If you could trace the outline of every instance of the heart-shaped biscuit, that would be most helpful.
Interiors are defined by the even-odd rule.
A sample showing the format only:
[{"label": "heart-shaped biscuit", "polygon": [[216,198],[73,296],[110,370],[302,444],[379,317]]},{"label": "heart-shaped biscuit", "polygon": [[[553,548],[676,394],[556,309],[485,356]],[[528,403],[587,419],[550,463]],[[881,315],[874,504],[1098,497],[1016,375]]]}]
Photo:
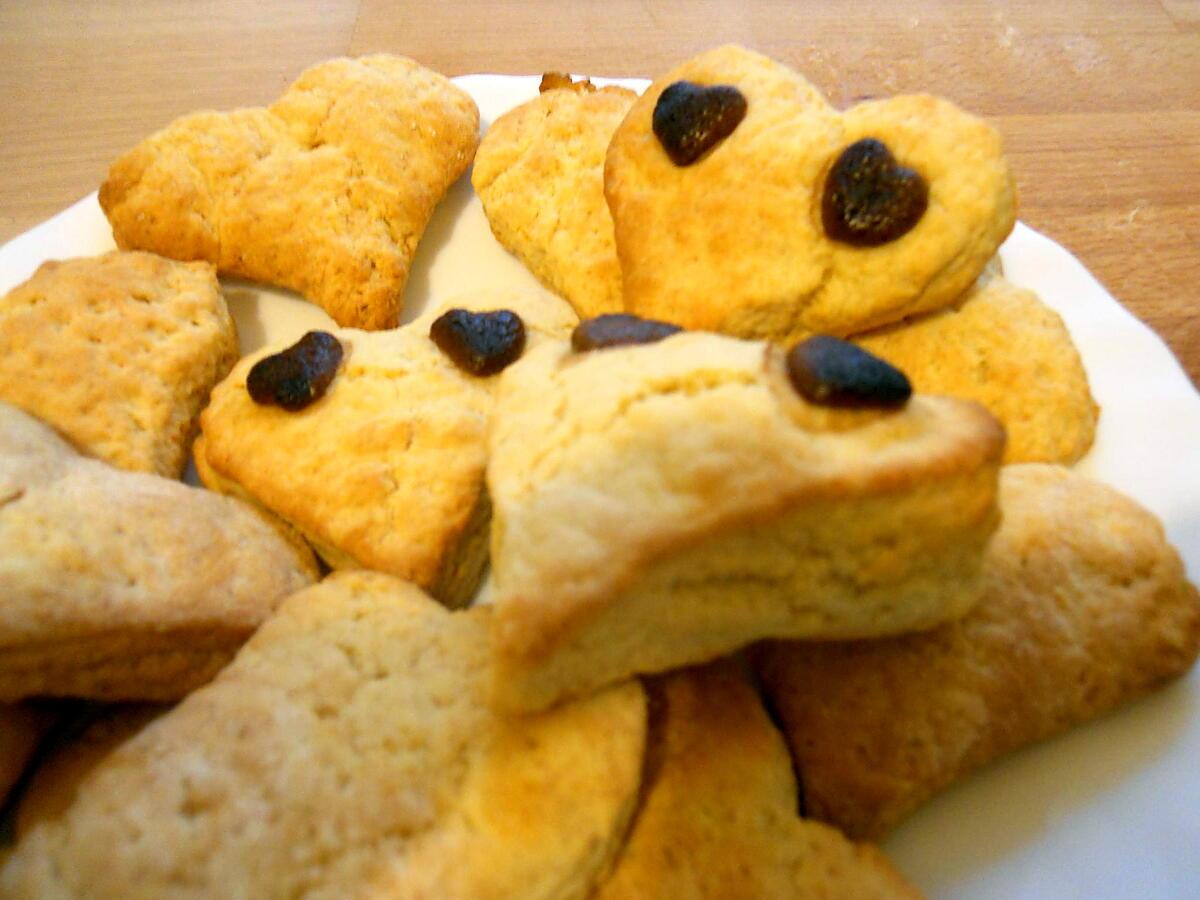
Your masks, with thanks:
[{"label": "heart-shaped biscuit", "polygon": [[471,162],[478,140],[478,111],[471,97],[440,75],[406,58],[379,55],[353,59],[335,59],[311,67],[270,107],[197,113],[178,119],[115,161],[98,197],[120,248],[149,250],[175,259],[211,261],[221,271],[294,289],[326,310],[339,325],[374,330],[397,326],[403,292],[417,244],[440,198]]},{"label": "heart-shaped biscuit", "polygon": [[[705,52],[656,81],[635,104],[615,134],[606,159],[605,188],[614,223],[627,312],[741,336],[790,341],[811,333],[851,334],[948,305],[971,285],[1016,221],[1014,185],[995,129],[944,100],[921,94],[867,102],[839,113],[800,75],[781,64],[735,45]],[[672,160],[678,141],[663,140],[654,127],[665,105],[678,120],[719,85],[723,96],[736,92],[745,99],[745,115],[729,133],[707,142],[695,160],[683,166]],[[710,114],[700,109],[694,125],[707,133]],[[674,121],[673,130],[687,134],[687,121]],[[672,96],[682,91],[691,104]]]},{"label": "heart-shaped biscuit", "polygon": [[[321,397],[292,412],[275,402],[263,403],[251,395],[251,374],[269,358],[293,351],[276,345],[243,359],[215,390],[201,418],[202,436],[194,451],[199,476],[210,488],[253,502],[299,532],[332,568],[368,568],[396,575],[421,586],[451,606],[463,605],[474,595],[485,564],[490,505],[484,489],[487,432],[495,403],[496,377],[469,367],[469,358],[449,354],[437,337],[436,323],[447,320],[444,307],[436,307],[402,328],[376,333],[337,329],[333,336],[343,355]],[[578,320],[566,303],[544,292],[512,292],[468,296],[445,304],[456,311],[465,306],[477,314],[503,309],[519,317],[529,350],[543,341],[564,342]]]}]

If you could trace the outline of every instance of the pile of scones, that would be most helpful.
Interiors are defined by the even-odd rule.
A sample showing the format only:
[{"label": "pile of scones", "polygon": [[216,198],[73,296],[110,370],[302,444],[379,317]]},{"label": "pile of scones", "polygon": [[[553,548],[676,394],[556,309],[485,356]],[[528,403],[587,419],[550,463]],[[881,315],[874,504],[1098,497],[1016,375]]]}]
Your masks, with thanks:
[{"label": "pile of scones", "polygon": [[[500,117],[483,134],[472,97],[440,75],[402,57],[337,59],[311,67],[270,106],[181,117],[115,161],[98,195],[120,251],[47,264],[0,301],[0,790],[0,897],[804,898],[920,896],[872,843],[951,782],[1004,754],[1102,714],[1186,672],[1200,650],[1200,598],[1154,515],[1071,468],[1091,446],[1099,412],[1066,327],[1037,296],[1006,281],[995,253],[1016,222],[1014,183],[995,129],[942,98],[903,95],[836,110],[799,73],[742,47],[722,46],[681,64],[641,93],[548,73],[537,97]],[[470,177],[495,236],[547,289],[457,296],[398,327],[416,246],[438,202],[473,163]],[[242,357],[217,273],[289,288],[325,310],[338,325]],[[205,488],[180,481],[190,458]]]}]

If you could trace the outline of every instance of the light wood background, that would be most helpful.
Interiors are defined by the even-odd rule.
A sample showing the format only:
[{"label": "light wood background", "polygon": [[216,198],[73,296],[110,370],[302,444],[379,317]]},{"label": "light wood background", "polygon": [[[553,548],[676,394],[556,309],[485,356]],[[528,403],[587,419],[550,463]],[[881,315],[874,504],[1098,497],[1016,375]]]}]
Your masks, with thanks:
[{"label": "light wood background", "polygon": [[258,104],[271,100],[308,64],[333,55],[385,51],[408,54],[449,75],[472,72],[537,73],[550,68],[588,74],[652,76],[692,53],[727,40],[744,43],[798,67],[840,105],[868,96],[920,90],[940,93],[995,121],[1004,135],[1019,184],[1022,219],[1072,250],[1124,303],[1168,341],[1196,384],[1200,382],[1200,0],[899,0],[835,3],[818,0],[667,2],[659,0],[560,0],[554,4],[505,0],[405,3],[376,0],[152,0],[0,0],[0,241],[12,237],[96,188],[113,157],[174,117],[197,108]]}]

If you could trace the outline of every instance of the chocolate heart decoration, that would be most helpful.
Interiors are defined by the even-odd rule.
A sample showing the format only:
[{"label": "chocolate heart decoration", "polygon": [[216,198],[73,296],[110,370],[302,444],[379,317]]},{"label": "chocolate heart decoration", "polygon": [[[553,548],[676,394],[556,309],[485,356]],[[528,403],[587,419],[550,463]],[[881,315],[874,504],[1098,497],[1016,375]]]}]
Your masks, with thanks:
[{"label": "chocolate heart decoration", "polygon": [[687,81],[677,81],[666,88],[659,97],[653,113],[652,129],[672,162],[681,167],[690,165],[698,160],[714,146],[733,132],[744,117],[747,109],[746,99],[737,88],[729,85],[706,86]]},{"label": "chocolate heart decoration", "polygon": [[913,228],[923,215],[928,205],[928,186],[920,174],[899,164],[886,145],[874,138],[865,138],[850,145],[839,156],[826,177],[822,203],[822,216],[825,233],[832,239],[857,246],[876,246],[894,241]]},{"label": "chocolate heart decoration", "polygon": [[295,344],[279,352],[260,359],[249,371],[246,383],[247,389],[253,401],[261,405],[276,405],[289,411],[298,411],[321,399],[331,384],[343,357],[343,347],[336,337],[325,331],[309,331]]},{"label": "chocolate heart decoration", "polygon": [[448,310],[432,323],[429,338],[461,369],[475,376],[487,376],[498,373],[520,357],[525,345],[526,337],[523,321],[517,313],[506,309],[484,312],[475,312],[460,308]]},{"label": "chocolate heart decoration", "polygon": [[680,326],[660,321],[645,319],[627,314],[606,314],[582,321],[573,331],[571,341],[573,348],[577,353],[617,346],[655,343],[683,330]]},{"label": "chocolate heart decoration", "polygon": [[911,384],[903,372],[881,359],[849,342],[825,335],[817,335],[798,343],[787,354],[786,361],[789,378],[796,391],[811,403],[827,406],[854,408],[895,408],[905,405],[912,393]]}]

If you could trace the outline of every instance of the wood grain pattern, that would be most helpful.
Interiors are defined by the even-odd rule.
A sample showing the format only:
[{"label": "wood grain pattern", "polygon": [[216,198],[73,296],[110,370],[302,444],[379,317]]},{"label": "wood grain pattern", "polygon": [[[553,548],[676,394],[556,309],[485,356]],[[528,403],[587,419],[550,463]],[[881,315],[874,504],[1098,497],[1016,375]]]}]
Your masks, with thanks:
[{"label": "wood grain pattern", "polygon": [[904,91],[938,92],[994,120],[1004,133],[1020,188],[1022,219],[1071,249],[1125,304],[1169,342],[1195,383],[1200,383],[1200,4],[1194,0],[903,0],[833,4],[817,0],[665,2],[661,0],[566,0],[553,4],[496,0],[444,4],[325,0],[300,4],[284,0],[122,3],[0,2],[0,114],[0,239],[12,237],[96,187],[112,157],[173,117],[190,109],[260,103],[273,97],[302,67],[329,55],[383,51],[408,54],[450,75],[481,71],[531,74],[552,68],[607,75],[651,75],[717,42],[741,41],[798,67],[839,104]]},{"label": "wood grain pattern", "polygon": [[119,0],[45,0],[0,2],[0,150],[0,240],[18,234],[97,188],[112,159],[179,115],[197,109],[256,105],[274,98],[307,64],[346,52],[357,11],[357,3],[211,0],[132,3]]}]

